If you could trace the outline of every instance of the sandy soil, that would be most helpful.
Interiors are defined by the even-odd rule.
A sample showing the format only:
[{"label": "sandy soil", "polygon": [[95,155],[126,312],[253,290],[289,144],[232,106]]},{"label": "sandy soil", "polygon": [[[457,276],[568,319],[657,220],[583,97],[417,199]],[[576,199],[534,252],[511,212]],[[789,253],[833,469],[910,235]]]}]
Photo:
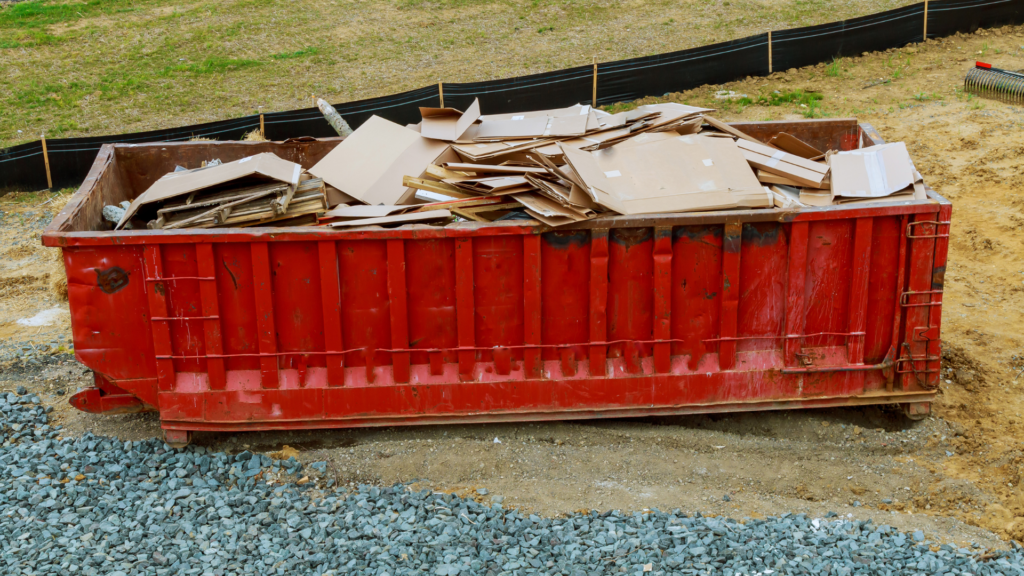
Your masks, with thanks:
[{"label": "sandy soil", "polygon": [[[276,452],[289,445],[305,461],[328,460],[327,475],[342,482],[416,482],[436,489],[466,493],[483,486],[509,504],[550,515],[581,509],[673,508],[739,517],[798,512],[821,515],[830,510],[908,529],[924,529],[931,538],[993,545],[1006,538],[1024,539],[1024,462],[1021,388],[1024,384],[1024,202],[1024,177],[1018,165],[1024,152],[1024,109],[968,97],[957,91],[971,59],[984,50],[997,67],[1024,68],[1022,29],[1006,29],[841,61],[839,76],[828,76],[823,65],[671,96],[671,100],[710,103],[719,89],[754,94],[812,88],[825,94],[822,108],[829,115],[854,115],[873,124],[888,141],[905,140],[928,184],[955,202],[944,302],[944,380],[934,417],[915,424],[879,408],[563,423],[489,425],[294,433],[199,434],[196,443],[220,449]],[[159,423],[153,415],[97,416],[76,412],[57,392],[88,384],[88,375],[56,353],[43,368],[8,366],[0,374],[0,390],[22,385],[41,392],[71,435],[88,431],[130,439],[158,435]],[[0,339],[27,339],[11,322],[52,305],[38,291],[7,291],[0,306]],[[727,119],[799,118],[800,107],[729,107]],[[22,268],[36,279],[18,280],[18,285],[45,286],[45,273],[29,260]],[[42,329],[31,337],[53,343],[67,322]],[[0,202],[0,210],[16,214],[27,209],[9,197]],[[0,224],[0,242],[25,230]],[[16,277],[17,270],[0,269],[0,286]]]}]

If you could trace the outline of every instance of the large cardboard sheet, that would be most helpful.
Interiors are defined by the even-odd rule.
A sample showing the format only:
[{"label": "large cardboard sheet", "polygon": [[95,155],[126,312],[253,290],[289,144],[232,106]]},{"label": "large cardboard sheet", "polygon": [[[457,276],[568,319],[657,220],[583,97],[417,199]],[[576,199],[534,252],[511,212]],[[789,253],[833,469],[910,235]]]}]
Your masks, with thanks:
[{"label": "large cardboard sheet", "polygon": [[403,185],[403,176],[408,175],[424,176],[427,166],[437,164],[450,146],[445,142],[424,137],[419,133],[374,115],[308,171],[345,193],[367,204],[395,205],[408,203],[415,196],[415,191]]},{"label": "large cardboard sheet", "polygon": [[909,155],[903,142],[895,142],[834,154],[830,160],[832,174],[831,181],[833,195],[846,197],[875,198],[888,196],[913,185],[915,171]]},{"label": "large cardboard sheet", "polygon": [[682,212],[772,206],[773,200],[761,185],[733,141],[726,139],[689,135],[665,138],[663,134],[649,135],[644,134],[612,148],[591,152],[564,147],[563,152],[570,165],[600,204],[623,214]]}]

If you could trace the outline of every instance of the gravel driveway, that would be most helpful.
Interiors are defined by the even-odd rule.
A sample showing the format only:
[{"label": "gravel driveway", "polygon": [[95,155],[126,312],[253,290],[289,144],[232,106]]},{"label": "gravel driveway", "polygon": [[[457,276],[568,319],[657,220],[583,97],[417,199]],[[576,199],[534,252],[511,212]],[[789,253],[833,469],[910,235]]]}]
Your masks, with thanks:
[{"label": "gravel driveway", "polygon": [[922,532],[904,534],[890,527],[836,516],[813,519],[803,515],[741,520],[653,510],[629,514],[588,512],[553,519],[523,514],[479,488],[473,500],[442,493],[412,490],[409,486],[339,488],[317,478],[327,464],[279,460],[246,451],[236,454],[216,453],[197,446],[176,452],[157,440],[125,442],[91,435],[62,439],[60,426],[52,426],[38,396],[21,391],[0,395],[0,487],[0,563],[4,574],[43,575],[293,575],[362,574],[378,576],[408,574],[724,574],[1023,574],[1021,548],[1001,551],[930,544]]}]

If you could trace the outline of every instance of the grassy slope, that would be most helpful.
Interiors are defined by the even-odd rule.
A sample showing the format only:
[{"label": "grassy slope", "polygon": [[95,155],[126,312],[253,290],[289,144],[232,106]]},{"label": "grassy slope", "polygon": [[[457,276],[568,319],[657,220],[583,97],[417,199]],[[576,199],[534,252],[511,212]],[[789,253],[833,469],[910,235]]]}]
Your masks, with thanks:
[{"label": "grassy slope", "polygon": [[594,56],[605,61],[682,49],[776,29],[821,23],[885,10],[911,2],[902,0],[464,0],[33,0],[0,7],[0,147],[34,139],[44,130],[51,137],[106,134],[189,124],[269,111],[308,107],[313,93],[337,102],[389,94],[434,83],[502,78],[589,63]]}]

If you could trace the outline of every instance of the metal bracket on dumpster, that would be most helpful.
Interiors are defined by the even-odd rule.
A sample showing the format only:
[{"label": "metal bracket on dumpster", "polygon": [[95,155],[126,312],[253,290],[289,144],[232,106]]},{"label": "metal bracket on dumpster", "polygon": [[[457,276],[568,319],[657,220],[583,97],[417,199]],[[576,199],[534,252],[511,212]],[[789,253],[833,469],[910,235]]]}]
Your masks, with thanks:
[{"label": "metal bracket on dumpster", "polygon": [[79,410],[92,413],[118,414],[135,413],[146,411],[144,403],[137,397],[131,394],[110,395],[98,388],[87,388],[73,395],[69,400],[70,404]]},{"label": "metal bracket on dumpster", "polygon": [[925,326],[923,327],[917,327],[912,330],[912,337],[914,341],[919,341],[926,342],[939,339],[939,335],[938,328],[933,326]]},{"label": "metal bracket on dumpster", "polygon": [[[931,290],[927,291],[907,291],[902,293],[900,299],[900,307],[914,307],[937,306],[941,306],[943,302],[934,302],[930,301],[932,294],[943,294],[943,290]],[[929,295],[929,302],[917,303],[909,303],[909,297],[918,295]]]},{"label": "metal bracket on dumpster", "polygon": [[[887,371],[891,372],[893,365],[894,350],[892,348],[881,363],[868,365],[843,365],[821,366],[811,366],[799,368],[793,367],[785,367],[780,370],[784,374],[797,374],[816,373],[839,372],[856,372],[880,370],[884,373]],[[890,379],[891,375],[887,374]]]},{"label": "metal bracket on dumpster", "polygon": [[914,235],[912,232],[912,227],[919,225],[930,224],[940,226],[944,225],[948,226],[952,223],[949,221],[917,221],[908,223],[906,233],[907,238],[914,239],[937,238],[948,238],[950,233],[941,234],[937,233],[932,235]]},{"label": "metal bracket on dumpster", "polygon": [[69,401],[71,405],[80,410],[92,413],[120,414],[144,412],[153,409],[144,403],[136,396],[116,386],[104,377],[98,374],[93,374],[96,386],[82,390],[73,395]]}]

